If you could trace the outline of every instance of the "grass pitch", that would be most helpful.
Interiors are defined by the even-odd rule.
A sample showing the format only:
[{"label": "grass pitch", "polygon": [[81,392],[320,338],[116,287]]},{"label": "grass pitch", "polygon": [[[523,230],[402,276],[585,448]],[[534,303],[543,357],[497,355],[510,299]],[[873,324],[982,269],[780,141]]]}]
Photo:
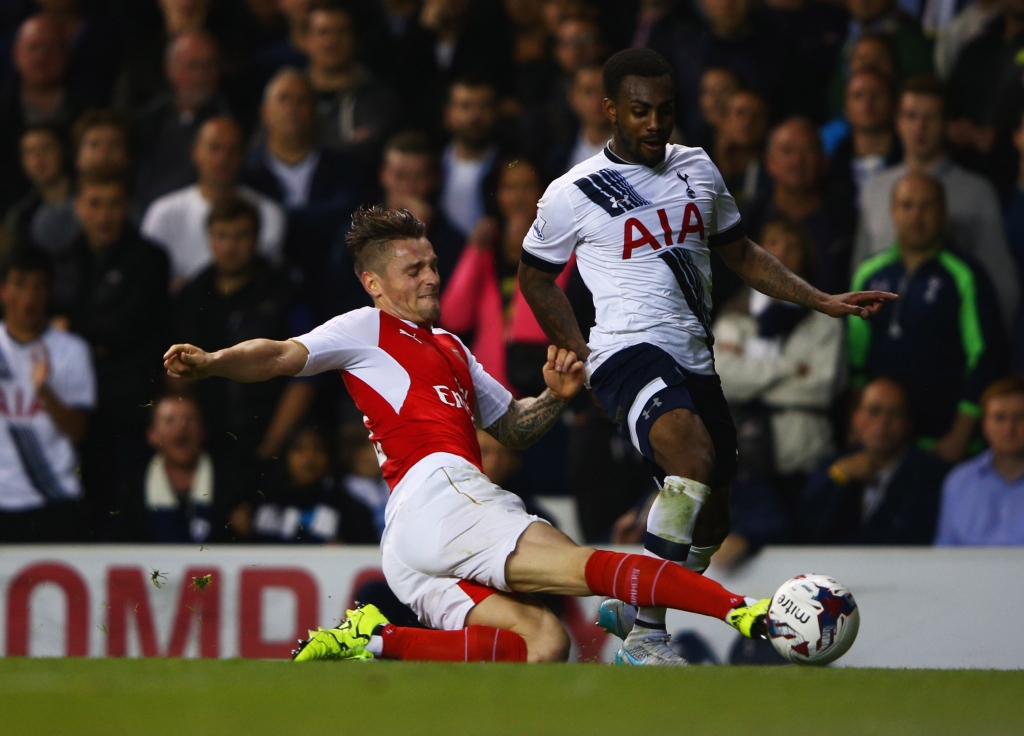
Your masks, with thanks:
[{"label": "grass pitch", "polygon": [[418,734],[604,734],[745,734],[913,735],[1024,734],[1024,672],[720,667],[695,667],[677,670],[634,669],[581,665],[543,666],[319,662],[297,665],[289,662],[165,660],[0,659],[0,734],[246,734],[356,734],[363,736]]}]

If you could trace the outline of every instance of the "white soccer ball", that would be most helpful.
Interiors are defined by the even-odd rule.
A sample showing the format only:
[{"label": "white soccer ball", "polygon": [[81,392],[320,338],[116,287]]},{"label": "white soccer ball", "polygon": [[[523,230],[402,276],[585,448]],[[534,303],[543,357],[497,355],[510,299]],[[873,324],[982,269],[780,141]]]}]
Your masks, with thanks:
[{"label": "white soccer ball", "polygon": [[770,639],[776,650],[786,659],[794,663],[820,665],[831,663],[848,651],[854,642],[859,628],[859,610],[850,590],[834,579],[822,574],[798,575],[783,584],[774,595],[767,614],[767,626]]}]

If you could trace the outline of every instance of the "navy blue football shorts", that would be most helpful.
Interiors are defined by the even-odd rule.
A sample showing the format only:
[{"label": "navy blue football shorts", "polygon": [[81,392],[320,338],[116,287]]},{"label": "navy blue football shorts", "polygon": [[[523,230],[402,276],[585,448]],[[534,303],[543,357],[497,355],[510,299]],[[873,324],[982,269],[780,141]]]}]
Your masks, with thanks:
[{"label": "navy blue football shorts", "polygon": [[666,473],[657,465],[649,440],[650,429],[660,416],[675,409],[684,408],[698,415],[708,431],[715,449],[716,459],[712,487],[724,486],[734,478],[737,468],[737,438],[736,431],[718,376],[692,373],[682,367],[665,351],[651,344],[643,343],[621,350],[605,361],[591,376],[590,386],[598,402],[623,435],[627,437],[662,479]]}]

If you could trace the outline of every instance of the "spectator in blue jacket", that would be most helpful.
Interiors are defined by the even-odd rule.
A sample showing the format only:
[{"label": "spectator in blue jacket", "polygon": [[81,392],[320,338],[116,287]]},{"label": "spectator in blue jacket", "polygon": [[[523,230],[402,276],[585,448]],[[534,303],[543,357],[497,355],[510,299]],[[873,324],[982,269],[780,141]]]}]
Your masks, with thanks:
[{"label": "spectator in blue jacket", "polygon": [[855,385],[884,375],[899,381],[907,390],[910,414],[921,445],[952,465],[967,454],[980,413],[979,398],[989,382],[999,375],[1004,350],[1000,319],[991,284],[982,270],[944,247],[945,200],[941,182],[923,173],[910,173],[898,182],[893,192],[892,212],[898,240],[891,249],[864,262],[853,277],[853,289],[867,288],[898,292],[900,299],[887,303],[871,319],[849,318],[848,347]]},{"label": "spectator in blue jacket", "polygon": [[987,452],[956,467],[947,478],[943,488],[940,518],[936,544],[944,546],[973,545],[1024,546],[1024,378],[1015,376],[994,382],[982,396],[983,419],[981,427],[990,447]]},{"label": "spectator in blue jacket", "polygon": [[946,467],[940,460],[911,444],[912,424],[908,411],[907,394],[901,385],[889,378],[877,378],[865,387],[853,418],[853,428],[856,443],[852,449],[826,460],[809,478],[800,502],[799,518],[806,540],[816,543],[860,544],[930,544],[935,532],[940,490]]}]

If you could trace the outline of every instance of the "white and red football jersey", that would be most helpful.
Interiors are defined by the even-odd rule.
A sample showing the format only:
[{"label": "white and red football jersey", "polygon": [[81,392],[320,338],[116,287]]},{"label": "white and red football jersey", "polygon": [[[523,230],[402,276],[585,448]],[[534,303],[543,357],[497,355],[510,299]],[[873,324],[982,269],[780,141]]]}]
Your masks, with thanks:
[{"label": "white and red football jersey", "polygon": [[488,427],[507,412],[513,396],[489,375],[457,337],[437,328],[422,328],[374,308],[362,308],[336,317],[296,340],[310,351],[300,377],[339,369],[348,391],[365,418],[385,479],[392,490],[421,462],[417,472],[442,466],[437,460],[426,461],[432,456],[457,456],[482,470],[475,418],[478,413],[481,427]]}]

